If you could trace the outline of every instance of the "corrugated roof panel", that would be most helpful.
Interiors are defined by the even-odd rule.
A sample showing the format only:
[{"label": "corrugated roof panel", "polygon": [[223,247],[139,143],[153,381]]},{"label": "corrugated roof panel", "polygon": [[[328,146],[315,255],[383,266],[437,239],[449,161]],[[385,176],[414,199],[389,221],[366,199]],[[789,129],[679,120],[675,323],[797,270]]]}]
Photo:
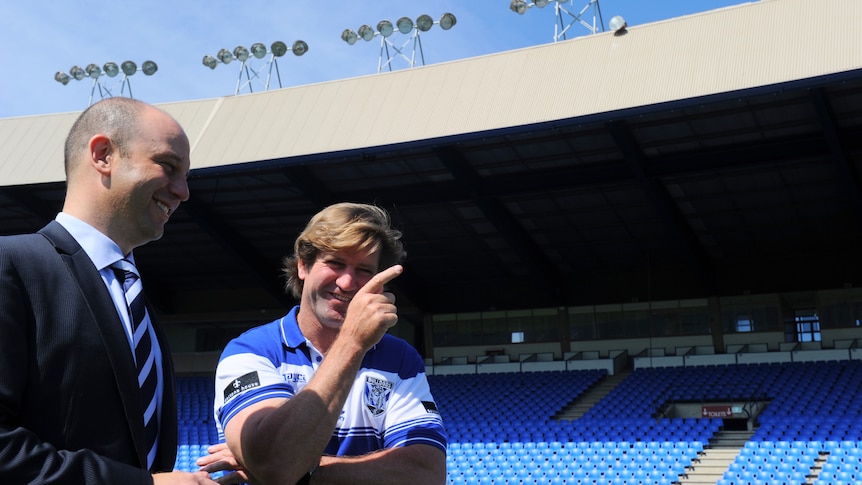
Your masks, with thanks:
[{"label": "corrugated roof panel", "polygon": [[[184,125],[193,145],[193,168],[284,158],[377,146],[552,121],[804,79],[862,68],[862,48],[856,24],[862,16],[862,2],[855,0],[827,0],[812,9],[806,0],[762,0],[757,2],[629,28],[626,34],[617,36],[610,32],[503,53],[363,77],[224,98],[163,105]],[[62,169],[43,170],[15,161],[31,159],[62,161],[62,141],[74,114],[0,120],[0,169],[6,185],[63,180]]]},{"label": "corrugated roof panel", "polygon": [[[212,119],[214,114],[221,102],[221,98],[211,99],[161,104],[158,106],[173,116],[180,121],[189,139],[191,148],[193,154],[201,136],[207,129]],[[192,167],[197,167],[193,156],[192,156]]]},{"label": "corrugated roof panel", "polygon": [[0,119],[0,173],[2,177],[0,185],[16,185],[47,182],[53,182],[65,180],[63,161],[63,147],[67,133],[77,116],[77,113]]}]

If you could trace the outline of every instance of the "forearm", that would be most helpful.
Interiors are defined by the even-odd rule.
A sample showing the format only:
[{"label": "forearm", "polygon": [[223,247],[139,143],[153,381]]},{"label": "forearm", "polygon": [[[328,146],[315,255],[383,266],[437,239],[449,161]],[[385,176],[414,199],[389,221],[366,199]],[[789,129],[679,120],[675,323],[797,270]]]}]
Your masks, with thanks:
[{"label": "forearm", "polygon": [[266,413],[260,413],[260,419],[250,416],[248,424],[241,434],[241,457],[247,469],[265,485],[294,484],[317,463],[331,437],[364,355],[364,349],[341,339],[336,339],[323,362],[307,385],[292,398]]},{"label": "forearm", "polygon": [[445,453],[436,447],[425,445],[413,445],[387,449],[356,457],[341,457],[323,456],[311,479],[311,485],[333,485],[342,484],[361,485],[365,484],[374,485],[395,485],[412,484],[433,485],[446,483],[446,462]]}]

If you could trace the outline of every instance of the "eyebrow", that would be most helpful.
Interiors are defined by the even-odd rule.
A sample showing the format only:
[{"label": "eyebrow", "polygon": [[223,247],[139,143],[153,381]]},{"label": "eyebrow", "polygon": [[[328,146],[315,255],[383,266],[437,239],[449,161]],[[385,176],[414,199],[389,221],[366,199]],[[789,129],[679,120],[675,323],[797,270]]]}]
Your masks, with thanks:
[{"label": "eyebrow", "polygon": [[[175,168],[179,168],[180,165],[184,163],[184,159],[173,151],[169,149],[169,151],[158,152],[153,154],[152,159],[159,161],[168,161],[172,162],[175,166]],[[189,169],[185,170],[184,175],[185,178],[188,178],[190,171],[190,162],[189,164]]]}]

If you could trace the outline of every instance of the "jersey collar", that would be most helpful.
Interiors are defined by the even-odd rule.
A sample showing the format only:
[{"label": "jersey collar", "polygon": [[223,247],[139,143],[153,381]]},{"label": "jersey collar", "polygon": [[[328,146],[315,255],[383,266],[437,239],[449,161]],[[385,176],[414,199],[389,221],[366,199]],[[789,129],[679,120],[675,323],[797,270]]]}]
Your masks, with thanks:
[{"label": "jersey collar", "polygon": [[280,323],[282,338],[284,345],[292,349],[298,348],[307,341],[301,332],[296,318],[299,310],[299,306],[295,306],[290,312],[281,319]]}]

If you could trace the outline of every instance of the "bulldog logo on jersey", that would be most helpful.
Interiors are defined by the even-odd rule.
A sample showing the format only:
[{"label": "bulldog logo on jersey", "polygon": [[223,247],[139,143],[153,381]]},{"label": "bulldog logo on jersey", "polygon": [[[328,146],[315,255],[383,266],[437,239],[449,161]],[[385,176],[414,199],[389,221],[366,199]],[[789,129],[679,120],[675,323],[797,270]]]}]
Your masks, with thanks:
[{"label": "bulldog logo on jersey", "polygon": [[380,379],[372,376],[367,376],[364,396],[365,404],[372,416],[375,417],[382,415],[386,410],[389,398],[394,384],[384,379]]}]

